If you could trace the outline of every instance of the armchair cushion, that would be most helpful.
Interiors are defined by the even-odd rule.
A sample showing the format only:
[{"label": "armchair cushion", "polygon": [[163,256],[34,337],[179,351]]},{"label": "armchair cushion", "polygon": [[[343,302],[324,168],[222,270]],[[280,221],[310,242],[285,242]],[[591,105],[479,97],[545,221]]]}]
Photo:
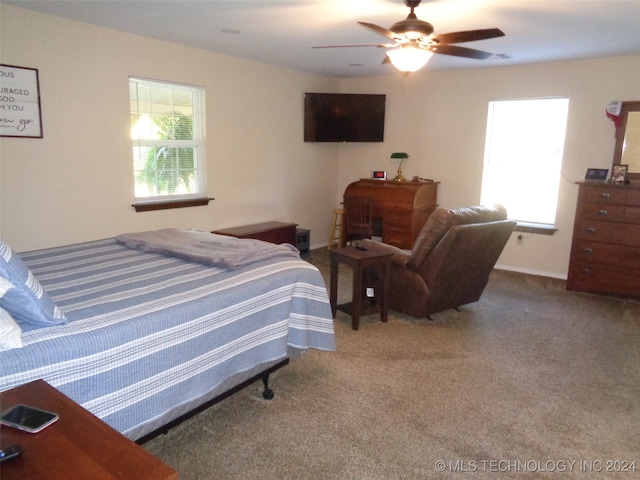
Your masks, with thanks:
[{"label": "armchair cushion", "polygon": [[416,239],[410,257],[407,262],[407,267],[414,271],[421,265],[452,225],[452,217],[447,210],[441,209],[436,209],[428,220]]}]

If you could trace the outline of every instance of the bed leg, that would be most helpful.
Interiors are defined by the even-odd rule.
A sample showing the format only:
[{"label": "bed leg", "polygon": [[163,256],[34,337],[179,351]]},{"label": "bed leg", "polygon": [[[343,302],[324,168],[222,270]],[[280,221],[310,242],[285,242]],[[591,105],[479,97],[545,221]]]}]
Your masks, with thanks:
[{"label": "bed leg", "polygon": [[268,372],[267,374],[263,375],[262,377],[262,381],[264,386],[264,390],[262,395],[264,399],[269,400],[273,399],[275,394],[274,393],[268,386],[269,376]]}]

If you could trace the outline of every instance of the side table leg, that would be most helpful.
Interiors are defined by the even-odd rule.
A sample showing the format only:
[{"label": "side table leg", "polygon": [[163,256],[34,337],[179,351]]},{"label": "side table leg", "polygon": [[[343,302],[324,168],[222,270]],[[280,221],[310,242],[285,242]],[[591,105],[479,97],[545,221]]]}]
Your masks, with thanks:
[{"label": "side table leg", "polygon": [[384,270],[383,277],[382,294],[381,317],[382,322],[387,322],[388,318],[389,300],[390,271],[390,257],[387,257],[385,261],[383,266]]},{"label": "side table leg", "polygon": [[334,255],[330,255],[330,302],[332,314],[332,317],[335,318],[337,310],[337,301],[338,265],[338,259]]},{"label": "side table leg", "polygon": [[356,262],[353,266],[353,282],[352,305],[352,330],[359,330],[359,323],[362,305],[362,280],[363,270],[360,262]]}]

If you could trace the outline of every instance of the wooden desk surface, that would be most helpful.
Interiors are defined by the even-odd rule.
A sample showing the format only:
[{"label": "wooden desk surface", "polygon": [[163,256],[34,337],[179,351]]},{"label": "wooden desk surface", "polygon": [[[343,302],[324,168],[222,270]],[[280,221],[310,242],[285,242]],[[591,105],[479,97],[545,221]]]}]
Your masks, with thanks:
[{"label": "wooden desk surface", "polygon": [[58,413],[60,419],[36,435],[0,425],[0,448],[18,444],[22,446],[23,452],[21,456],[0,465],[0,477],[4,480],[25,479],[92,479],[178,480],[178,474],[144,449],[121,434],[42,380],[38,380],[0,393],[0,409],[3,411],[14,405],[21,403]]}]

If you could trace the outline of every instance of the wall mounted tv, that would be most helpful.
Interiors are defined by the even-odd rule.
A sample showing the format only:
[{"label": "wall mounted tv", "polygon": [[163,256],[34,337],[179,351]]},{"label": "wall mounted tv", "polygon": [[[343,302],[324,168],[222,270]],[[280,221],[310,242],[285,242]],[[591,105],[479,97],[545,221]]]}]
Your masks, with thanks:
[{"label": "wall mounted tv", "polygon": [[304,106],[304,142],[383,142],[384,136],[385,110],[386,95],[377,94],[352,94],[310,93],[306,92]]}]

